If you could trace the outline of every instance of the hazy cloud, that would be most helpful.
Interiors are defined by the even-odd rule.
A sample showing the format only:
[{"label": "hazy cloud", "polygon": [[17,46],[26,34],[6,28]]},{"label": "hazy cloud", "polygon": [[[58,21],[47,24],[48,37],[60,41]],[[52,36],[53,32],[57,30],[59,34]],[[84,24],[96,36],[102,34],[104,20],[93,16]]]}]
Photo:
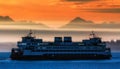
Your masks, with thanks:
[{"label": "hazy cloud", "polygon": [[120,8],[104,8],[102,9],[85,9],[88,11],[93,12],[106,13],[120,13]]},{"label": "hazy cloud", "polygon": [[95,1],[100,1],[98,0],[63,0],[61,1],[72,2],[84,3]]},{"label": "hazy cloud", "polygon": [[[103,13],[120,13],[120,4],[118,3],[113,3],[113,1],[111,0],[107,1],[109,0],[104,1],[106,0],[63,0],[61,1],[70,2],[68,3],[72,2],[74,4],[72,5],[76,7],[73,7],[80,10],[81,8],[81,10],[86,9],[84,11],[94,12]],[[117,2],[117,1],[116,0],[116,2]],[[110,4],[111,3],[113,4]]]},{"label": "hazy cloud", "polygon": [[73,2],[73,3],[78,5],[81,4],[92,2],[96,1],[100,1],[98,0],[62,0],[60,1],[67,2]]}]

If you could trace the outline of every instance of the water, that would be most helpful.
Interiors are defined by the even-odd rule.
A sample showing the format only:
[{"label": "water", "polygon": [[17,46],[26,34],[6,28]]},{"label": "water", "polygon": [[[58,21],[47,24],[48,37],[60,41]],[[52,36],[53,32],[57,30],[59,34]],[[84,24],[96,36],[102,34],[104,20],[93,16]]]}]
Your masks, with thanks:
[{"label": "water", "polygon": [[50,61],[46,60],[48,61],[43,60],[39,61],[41,60],[37,61],[25,61],[11,60],[8,58],[10,54],[11,53],[0,53],[0,59],[1,57],[0,64],[0,69],[120,69],[120,52],[115,52],[111,54],[113,55],[113,56],[111,60],[72,60],[62,61],[58,60],[60,61],[56,61],[48,60]]}]

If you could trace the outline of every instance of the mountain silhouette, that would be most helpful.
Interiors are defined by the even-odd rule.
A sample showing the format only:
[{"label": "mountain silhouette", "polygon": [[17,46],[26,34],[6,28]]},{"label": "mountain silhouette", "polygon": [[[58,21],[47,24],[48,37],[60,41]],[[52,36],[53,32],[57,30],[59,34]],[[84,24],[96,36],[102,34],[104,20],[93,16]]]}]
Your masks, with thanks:
[{"label": "mountain silhouette", "polygon": [[91,21],[88,21],[79,17],[74,18],[71,22],[70,20],[70,23],[89,23]]},{"label": "mountain silhouette", "polygon": [[8,16],[0,16],[0,21],[9,22],[13,22],[14,20]]},{"label": "mountain silhouette", "polygon": [[119,28],[120,24],[119,22],[115,23],[117,22],[107,22],[109,23],[105,22],[101,23],[100,24],[92,22],[93,21],[88,21],[79,17],[77,17],[72,20],[67,24],[59,28],[70,29],[119,29],[120,27]]},{"label": "mountain silhouette", "polygon": [[77,17],[72,20],[67,24],[60,28],[68,28],[77,27],[81,25],[82,24],[93,24],[93,22],[92,21],[88,21],[82,18],[78,17]]},{"label": "mountain silhouette", "polygon": [[[12,22],[0,22],[0,25],[8,25],[4,27],[4,28],[17,29],[21,29],[19,28],[26,29],[49,29],[51,27],[48,27],[48,26],[44,24],[39,22],[27,21],[16,21]],[[11,28],[11,27],[12,27],[13,28]]]}]

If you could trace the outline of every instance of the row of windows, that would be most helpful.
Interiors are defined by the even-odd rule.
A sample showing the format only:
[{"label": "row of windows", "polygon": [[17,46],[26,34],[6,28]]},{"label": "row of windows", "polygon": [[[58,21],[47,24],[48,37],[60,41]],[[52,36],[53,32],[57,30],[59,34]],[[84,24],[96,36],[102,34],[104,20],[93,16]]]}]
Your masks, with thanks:
[{"label": "row of windows", "polygon": [[40,52],[102,52],[106,50],[32,50],[34,53],[34,51],[37,52],[37,51]]},{"label": "row of windows", "polygon": [[[76,46],[74,45],[81,46],[85,46],[85,44],[81,43],[59,43],[61,44],[57,43],[58,44],[54,43],[18,43],[18,45],[28,45],[41,46],[46,46],[44,45],[48,46],[52,45],[50,46],[68,46],[66,45],[72,46]],[[105,44],[101,44],[103,43],[96,45],[98,46],[105,46]]]},{"label": "row of windows", "polygon": [[38,49],[104,49],[104,47],[93,47],[95,46],[91,47],[87,46],[88,47],[82,47],[76,46],[78,47],[72,46],[74,47],[70,47],[62,46],[64,47],[60,46],[56,47],[52,47],[48,46],[50,47],[35,47]]}]

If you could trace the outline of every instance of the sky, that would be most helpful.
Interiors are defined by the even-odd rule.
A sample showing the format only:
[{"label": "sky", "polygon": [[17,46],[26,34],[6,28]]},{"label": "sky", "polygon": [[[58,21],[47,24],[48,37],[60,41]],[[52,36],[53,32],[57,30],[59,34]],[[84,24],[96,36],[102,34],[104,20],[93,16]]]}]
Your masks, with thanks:
[{"label": "sky", "polygon": [[66,24],[71,20],[76,17],[80,17],[85,19],[87,20],[91,20],[97,23],[102,22],[110,22],[108,21],[120,22],[120,0],[0,0],[0,15],[3,16],[9,16],[13,18],[16,21],[22,20],[26,20],[39,21],[46,24],[46,25],[55,26],[60,26]]}]

